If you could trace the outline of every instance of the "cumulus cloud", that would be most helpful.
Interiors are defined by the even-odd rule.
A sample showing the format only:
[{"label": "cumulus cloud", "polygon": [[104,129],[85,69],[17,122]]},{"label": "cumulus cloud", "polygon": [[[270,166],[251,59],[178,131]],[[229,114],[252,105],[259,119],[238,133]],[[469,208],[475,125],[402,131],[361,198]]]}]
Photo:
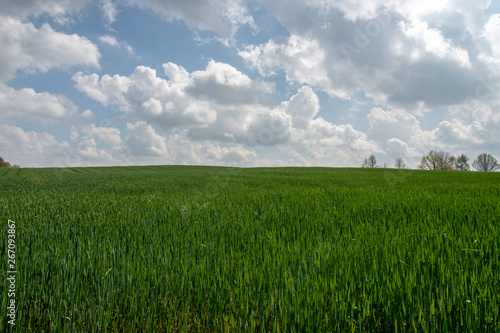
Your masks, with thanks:
[{"label": "cumulus cloud", "polygon": [[66,166],[107,165],[119,165],[125,163],[126,159],[125,155],[121,154],[120,150],[122,145],[122,142],[119,130],[115,128],[102,126],[96,126],[96,124],[91,124],[78,127],[74,125],[70,127],[70,137],[73,144],[67,151]]},{"label": "cumulus cloud", "polygon": [[254,152],[249,150],[241,145],[225,146],[211,140],[195,141],[189,138],[187,131],[182,131],[181,133],[170,135],[167,141],[170,162],[174,164],[223,165],[236,165],[240,166],[251,165],[258,159],[258,155]]},{"label": "cumulus cloud", "polygon": [[386,111],[380,108],[373,108],[367,116],[370,126],[367,134],[374,140],[378,142],[384,143],[393,138],[399,139],[405,141],[420,130],[420,124],[415,116],[401,109],[390,110]]},{"label": "cumulus cloud", "polygon": [[457,120],[453,120],[451,121],[443,121],[433,130],[426,131],[418,130],[408,141],[409,145],[415,147],[427,147],[426,151],[431,149],[452,150],[460,149],[471,151],[485,145],[485,137],[486,133],[482,127],[476,124],[466,124]]},{"label": "cumulus cloud", "polygon": [[495,151],[500,141],[497,128],[500,123],[500,117],[488,107],[484,106],[472,113],[473,120],[453,117],[449,120],[441,121],[435,128],[428,130],[421,129],[420,123],[415,116],[401,109],[385,110],[373,107],[368,116],[370,127],[368,131],[368,138],[376,142],[390,158],[403,157],[413,163],[411,166],[416,167],[421,156],[426,154],[432,149],[444,150],[456,154],[466,153],[471,154],[476,154],[478,150],[483,151]]},{"label": "cumulus cloud", "polygon": [[44,123],[59,120],[68,120],[76,116],[77,112],[77,107],[68,99],[61,95],[54,95],[46,92],[38,93],[30,88],[24,88],[20,90],[16,90],[0,82],[0,118],[10,118],[23,120],[38,121]]},{"label": "cumulus cloud", "polygon": [[70,149],[69,143],[65,141],[59,141],[52,135],[45,132],[40,133],[33,131],[25,132],[21,127],[0,124],[0,145],[2,148],[2,157],[11,162],[23,166],[60,166],[66,164],[67,153]]},{"label": "cumulus cloud", "polygon": [[132,123],[127,123],[127,137],[121,151],[127,158],[136,163],[145,164],[196,164],[200,165],[204,164],[219,165],[250,165],[253,161],[257,159],[257,154],[247,149],[240,145],[228,146],[224,146],[212,140],[198,141],[193,141],[185,130],[168,136],[163,136],[157,133],[153,126],[143,121]]},{"label": "cumulus cloud", "polygon": [[246,63],[263,75],[272,75],[283,70],[288,81],[308,85],[336,97],[351,99],[359,93],[384,106],[405,108],[417,114],[432,108],[461,104],[468,95],[473,94],[480,72],[487,72],[486,64],[476,51],[479,46],[493,45],[494,23],[488,29],[478,28],[485,25],[486,19],[477,4],[474,10],[468,10],[467,1],[433,1],[427,6],[413,2],[352,1],[339,3],[327,3],[323,1],[269,1],[264,4],[290,32],[290,36],[275,38],[259,45],[248,45],[238,52]]},{"label": "cumulus cloud", "polygon": [[167,153],[165,138],[157,134],[153,127],[145,122],[138,122],[134,124],[128,123],[127,128],[126,146],[130,154],[134,156],[165,156]]},{"label": "cumulus cloud", "polygon": [[75,126],[70,127],[70,135],[73,145],[64,140],[59,140],[51,134],[46,132],[26,131],[20,127],[16,126],[0,124],[0,147],[2,147],[2,157],[9,161],[22,167],[65,167],[99,165],[122,165],[130,162],[127,157],[121,153],[118,146],[105,146],[103,142],[114,144],[118,143],[116,136],[118,130],[91,126],[87,127],[83,132],[79,132]]},{"label": "cumulus cloud", "polygon": [[105,75],[100,79],[98,74],[85,75],[81,72],[78,72],[71,77],[76,84],[76,88],[90,97],[100,102],[104,105],[108,105],[118,97],[126,92],[130,84],[130,79],[116,75],[113,76]]},{"label": "cumulus cloud", "polygon": [[[266,1],[264,5],[290,32],[289,36],[274,38],[263,44],[245,46],[238,52],[249,67],[255,69],[259,74],[270,78],[282,72],[289,83],[310,86],[334,96],[361,104],[375,103],[381,106],[370,111],[367,117],[369,127],[365,137],[360,133],[362,146],[387,158],[400,156],[416,160],[431,149],[451,150],[457,154],[463,152],[474,154],[476,150],[498,151],[500,108],[498,104],[500,83],[497,43],[498,15],[486,16],[482,10],[488,7],[489,1],[471,4],[467,1],[431,1],[426,5],[414,2],[388,1],[351,1],[339,3],[326,3],[322,1]],[[436,123],[435,129],[421,130],[419,118],[437,111],[448,120]],[[303,154],[311,159],[326,154],[328,149],[320,150],[321,145],[303,146],[298,158]],[[314,140],[323,144],[334,145],[340,135],[341,125],[336,136]],[[342,146],[346,161],[354,150]],[[338,141],[344,143],[349,140],[345,137]],[[357,151],[356,156],[362,156],[363,152]]]},{"label": "cumulus cloud", "polygon": [[[272,93],[274,90],[274,84],[267,82],[262,83],[254,82],[247,76],[237,70],[232,66],[227,64],[210,61],[204,71],[196,71],[192,73],[191,78],[192,82],[187,90],[191,95],[199,96],[203,96],[222,104],[254,104],[258,103],[264,98],[266,93]],[[167,67],[174,65],[170,63],[165,65],[167,73],[175,71]]]},{"label": "cumulus cloud", "polygon": [[88,163],[93,163],[101,161],[108,161],[111,159],[108,152],[104,149],[98,147],[95,140],[96,139],[85,137],[80,140],[76,149],[72,153],[77,157],[81,159],[82,166]]},{"label": "cumulus cloud", "polygon": [[500,14],[492,14],[485,25],[480,36],[483,40],[482,48],[480,56],[486,63],[498,65],[500,64]]},{"label": "cumulus cloud", "polygon": [[82,132],[87,134],[94,139],[101,141],[108,144],[117,145],[121,143],[120,131],[118,129],[109,127],[99,127],[94,124],[92,124],[83,127]]},{"label": "cumulus cloud", "polygon": [[[296,94],[278,104],[270,97],[274,92],[274,84],[253,80],[230,65],[210,61],[205,69],[190,73],[182,67],[172,63],[166,63],[163,67],[168,79],[158,77],[153,69],[139,65],[129,77],[74,74],[75,88],[104,104],[115,103],[141,121],[134,124],[128,124],[126,141],[129,153],[134,156],[151,156],[173,158],[175,149],[170,147],[173,141],[181,147],[188,145],[187,151],[197,151],[195,147],[200,144],[204,147],[215,145],[211,154],[205,153],[206,159],[197,160],[194,154],[182,153],[183,161],[207,161],[209,155],[223,159],[231,157],[236,161],[246,162],[254,157],[248,150],[257,150],[267,147],[272,150],[278,149],[291,156],[292,161],[323,164],[333,161],[342,165],[352,163],[358,154],[382,151],[375,142],[368,139],[367,135],[354,129],[351,125],[334,125],[318,116],[320,108],[318,96],[309,86],[300,87]],[[160,128],[162,133],[157,132],[155,128]]]},{"label": "cumulus cloud", "polygon": [[401,29],[406,37],[414,40],[415,44],[413,50],[405,50],[409,53],[411,61],[419,61],[422,52],[433,55],[440,59],[447,59],[452,60],[462,67],[471,67],[467,51],[458,47],[450,40],[445,39],[441,31],[437,29],[431,29],[427,23],[415,19],[407,25],[404,21],[399,22]]},{"label": "cumulus cloud", "polygon": [[319,104],[319,100],[317,96],[311,88],[306,86],[300,88],[297,94],[291,97],[289,101],[283,102],[281,108],[288,114],[292,117],[292,124],[294,128],[301,129],[308,129],[312,121],[318,113],[320,108]]},{"label": "cumulus cloud", "polygon": [[348,97],[342,89],[335,89],[330,83],[325,74],[323,66],[326,59],[325,51],[321,48],[317,40],[306,38],[293,34],[289,38],[285,37],[276,38],[263,45],[255,46],[248,46],[238,54],[250,65],[258,70],[260,75],[267,76],[272,76],[276,74],[278,70],[284,70],[288,81],[302,84],[306,84],[323,89],[332,95],[342,97]]},{"label": "cumulus cloud", "polygon": [[81,113],[80,117],[82,117],[84,119],[88,120],[92,120],[95,116],[94,112],[90,111],[92,110],[86,109],[88,110],[85,110]]},{"label": "cumulus cloud", "polygon": [[303,165],[349,166],[359,165],[361,156],[374,153],[383,153],[383,151],[375,142],[368,139],[366,134],[360,131],[355,130],[350,124],[344,125],[335,125],[326,121],[322,118],[317,118],[311,122],[310,130],[295,130],[289,146],[283,146],[282,149],[293,157]]},{"label": "cumulus cloud", "polygon": [[[421,1],[381,0],[330,2],[319,0],[274,0],[250,2],[241,0],[177,1],[100,0],[96,5],[103,15],[105,29],[97,42],[102,47],[122,48],[132,55],[134,51],[130,45],[114,37],[111,27],[118,17],[120,6],[129,5],[155,12],[167,20],[181,20],[194,30],[195,41],[218,40],[229,46],[240,45],[238,52],[249,68],[260,75],[259,80],[226,63],[211,61],[202,70],[190,71],[175,63],[165,63],[162,68],[167,78],[148,66],[138,66],[130,75],[92,74],[79,71],[72,78],[78,90],[107,107],[123,110],[128,115],[126,129],[91,123],[96,116],[90,109],[79,113],[77,107],[63,96],[26,89],[15,90],[0,82],[0,118],[10,120],[33,120],[43,122],[78,119],[70,130],[71,145],[46,133],[26,132],[14,126],[4,128],[14,139],[1,138],[8,147],[14,147],[14,142],[41,140],[41,146],[27,149],[35,155],[45,152],[61,165],[138,163],[147,164],[325,165],[346,166],[360,165],[362,159],[373,152],[380,159],[399,156],[417,160],[431,149],[458,150],[451,153],[470,152],[479,149],[494,152],[500,140],[500,47],[499,34],[500,14],[490,15],[483,11],[489,4],[489,0],[425,0]],[[52,21],[65,23],[89,1],[50,0],[34,1],[0,2],[0,44],[0,81],[8,82],[19,73],[43,73],[55,68],[79,66],[99,68],[100,53],[96,45],[83,36],[55,31],[50,25],[29,23],[47,15]],[[366,109],[356,115],[368,130],[360,131],[350,124],[332,123],[323,118],[318,96],[318,90]],[[252,19],[263,13],[279,21],[288,32],[265,41]],[[288,80],[290,96],[279,98],[273,81],[278,74]],[[250,38],[248,33],[236,34],[244,24],[256,33]],[[49,143],[64,150],[66,155],[57,155],[48,148]],[[259,42],[255,45],[239,43],[236,38]],[[429,118],[440,111],[439,121]],[[34,163],[29,157],[23,156],[27,163]]]},{"label": "cumulus cloud", "polygon": [[2,16],[0,19],[0,43],[3,49],[0,55],[0,80],[6,81],[12,78],[18,70],[30,73],[33,73],[37,71],[44,72],[54,68],[66,68],[77,65],[99,67],[100,54],[96,45],[95,45],[86,38],[75,34],[69,35],[54,31],[49,24],[43,24],[40,28],[36,28],[31,22],[26,23],[12,17]]},{"label": "cumulus cloud", "polygon": [[[80,72],[75,74],[73,78],[76,88],[104,104],[114,103],[122,109],[149,123],[158,125],[167,133],[180,126],[187,129],[191,138],[198,140],[214,139],[237,143],[247,142],[257,136],[261,127],[286,116],[278,110],[272,110],[273,101],[269,95],[274,92],[274,85],[267,82],[254,81],[230,65],[210,61],[205,70],[189,73],[182,67],[172,63],[167,63],[163,65],[168,80],[157,76],[155,70],[141,65],[128,77],[104,75],[101,79],[97,74],[85,75]],[[283,138],[275,136],[276,141]]]}]

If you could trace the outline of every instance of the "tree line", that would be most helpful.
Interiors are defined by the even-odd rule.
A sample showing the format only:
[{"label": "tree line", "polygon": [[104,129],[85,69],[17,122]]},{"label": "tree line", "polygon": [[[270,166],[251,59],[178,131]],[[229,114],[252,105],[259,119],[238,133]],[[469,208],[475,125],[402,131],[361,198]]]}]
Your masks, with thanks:
[{"label": "tree line", "polygon": [[0,167],[11,167],[18,168],[21,166],[17,165],[12,165],[8,162],[4,161],[4,160],[1,156],[0,159]]},{"label": "tree line", "polygon": [[[471,167],[469,163],[469,159],[464,153],[457,157],[447,152],[434,150],[431,150],[428,154],[423,156],[419,165],[418,168],[424,170],[447,170],[470,171]],[[482,153],[472,162],[472,167],[478,171],[488,172],[492,172],[500,169],[500,165],[496,158],[487,153]],[[362,168],[377,168],[378,166],[376,157],[372,154],[369,158],[365,158],[362,164]],[[394,168],[401,169],[406,169],[407,167],[403,158],[398,157],[394,164]],[[19,168],[19,165],[12,165],[1,157],[0,158],[0,167],[10,167]]]},{"label": "tree line", "polygon": [[[422,170],[447,170],[470,171],[471,167],[469,163],[469,159],[464,153],[457,157],[447,152],[443,151],[431,150],[428,154],[423,156],[419,165],[418,168]],[[472,162],[472,167],[479,171],[488,172],[493,172],[500,169],[500,165],[496,158],[488,153],[482,153]],[[372,154],[369,158],[365,158],[362,164],[362,168],[374,168],[378,167],[376,157]],[[398,157],[393,166],[398,169],[406,169],[407,167],[403,158]]]}]

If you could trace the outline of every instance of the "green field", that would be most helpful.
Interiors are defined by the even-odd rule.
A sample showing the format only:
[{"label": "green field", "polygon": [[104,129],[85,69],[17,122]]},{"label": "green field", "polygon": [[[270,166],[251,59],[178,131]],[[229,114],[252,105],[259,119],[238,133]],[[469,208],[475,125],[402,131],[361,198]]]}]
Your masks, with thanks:
[{"label": "green field", "polygon": [[159,166],[137,167],[38,169],[0,169],[0,228],[3,275],[1,284],[2,316],[0,331],[12,330],[7,321],[7,249],[8,219],[16,221],[16,331],[41,332],[101,331],[116,332],[269,332],[352,332],[494,332],[500,330],[500,173],[371,169],[295,168],[264,168],[244,169],[212,167]]}]

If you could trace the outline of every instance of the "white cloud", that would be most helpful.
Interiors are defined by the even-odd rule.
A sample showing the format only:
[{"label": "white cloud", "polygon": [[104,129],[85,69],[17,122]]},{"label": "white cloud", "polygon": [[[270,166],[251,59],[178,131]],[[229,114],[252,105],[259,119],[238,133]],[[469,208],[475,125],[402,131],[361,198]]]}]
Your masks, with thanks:
[{"label": "white cloud", "polygon": [[483,129],[479,126],[474,124],[464,124],[456,120],[450,121],[444,121],[440,123],[437,129],[433,131],[435,135],[436,139],[447,144],[448,147],[453,147],[476,146],[480,145],[484,143],[484,140],[480,137],[484,136],[481,133]]},{"label": "white cloud", "polygon": [[241,145],[236,145],[227,147],[223,146],[216,142],[207,140],[203,141],[194,141],[189,138],[187,131],[169,136],[167,143],[169,153],[169,157],[172,164],[226,165],[237,165],[241,166],[250,165],[259,158],[257,154],[245,148]]},{"label": "white cloud", "polygon": [[88,120],[92,120],[95,116],[95,115],[91,110],[87,109],[82,112],[80,116],[85,119]]},{"label": "white cloud", "polygon": [[23,167],[30,166],[34,167],[39,166],[57,166],[66,165],[67,152],[71,150],[68,142],[64,141],[60,142],[52,135],[45,132],[40,133],[32,131],[26,132],[21,127],[0,124],[0,147],[2,147],[2,157],[13,164],[17,164]]},{"label": "white cloud", "polygon": [[500,64],[500,14],[491,15],[488,21],[485,25],[481,35],[485,40],[485,44],[483,48],[481,56],[486,62],[498,65]]},{"label": "white cloud", "polygon": [[416,114],[433,108],[446,107],[462,103],[467,96],[473,94],[480,73],[499,72],[500,61],[494,68],[488,68],[478,52],[478,47],[482,48],[495,43],[489,36],[493,36],[495,28],[481,29],[487,21],[481,7],[487,7],[487,3],[473,4],[469,1],[431,1],[426,5],[414,2],[392,1],[355,1],[331,3],[320,1],[266,1],[264,5],[290,32],[290,37],[278,37],[259,45],[248,45],[238,52],[247,64],[263,75],[270,76],[283,70],[289,83],[305,84],[339,98],[350,99],[360,95],[372,99],[374,103],[390,108],[404,108]]},{"label": "white cloud", "polygon": [[[358,164],[356,155],[382,151],[380,147],[363,133],[356,130],[350,125],[334,125],[319,117],[319,98],[309,86],[300,87],[295,95],[277,105],[269,96],[274,93],[274,86],[266,82],[255,81],[229,65],[210,61],[205,70],[189,73],[182,67],[172,63],[163,64],[168,79],[159,78],[153,69],[139,65],[130,77],[86,75],[79,73],[73,77],[78,89],[105,104],[114,99],[122,109],[142,120],[134,124],[128,124],[126,144],[131,155],[155,156],[178,162],[194,161],[198,163],[211,160],[207,156],[222,159],[227,155],[246,163],[254,157],[246,149],[259,150],[263,147],[278,148],[292,158],[293,163],[321,164],[334,163],[341,165]],[[218,153],[202,154],[199,159],[195,158],[198,145],[205,147],[212,145]],[[173,141],[186,153],[172,153],[177,150],[170,146]],[[165,137],[155,131],[156,126],[169,135]],[[182,130],[182,137],[177,133]]]},{"label": "white cloud", "polygon": [[134,50],[132,46],[131,47],[128,43],[124,43],[123,46],[125,48],[129,55],[133,55],[134,54]]},{"label": "white cloud", "polygon": [[215,32],[224,38],[230,38],[236,31],[240,25],[248,24],[253,26],[253,20],[247,9],[244,1],[240,0],[197,0],[187,1],[165,0],[128,0],[129,3],[134,4],[142,8],[148,8],[162,15],[169,20],[182,20],[190,26],[200,30],[206,30]]},{"label": "white cloud", "polygon": [[255,104],[264,102],[265,95],[274,92],[274,84],[267,82],[259,82],[253,81],[248,77],[230,65],[223,63],[219,63],[211,60],[204,71],[196,71],[191,74],[191,80],[189,88],[187,90],[191,95],[198,96],[203,96],[216,102],[222,104]]},{"label": "white cloud", "polygon": [[157,134],[153,127],[145,122],[138,122],[134,124],[127,123],[127,127],[126,146],[127,152],[134,156],[166,156],[167,150],[165,138]]},{"label": "white cloud", "polygon": [[259,46],[248,46],[238,54],[249,64],[258,70],[261,75],[266,76],[271,76],[275,74],[278,67],[286,72],[288,81],[297,82],[301,84],[307,84],[321,88],[333,95],[347,96],[342,92],[338,92],[331,88],[322,67],[325,60],[325,53],[319,44],[317,40],[306,38],[297,35],[293,35],[289,38],[281,38],[269,41],[267,44]]},{"label": "white cloud", "polygon": [[235,164],[238,165],[244,165],[253,160],[257,159],[257,154],[246,149],[243,146],[239,145],[231,147],[221,147],[207,141],[206,155],[206,159],[213,163],[220,163],[220,161],[227,165]]},{"label": "white cloud", "polygon": [[409,147],[421,148],[422,151],[427,151],[433,149],[437,149],[450,151],[453,153],[457,150],[472,151],[486,149],[487,145],[485,139],[487,135],[482,127],[475,124],[466,124],[455,119],[450,121],[442,121],[434,130],[424,131],[421,130],[415,133],[408,141]]},{"label": "white cloud", "polygon": [[94,139],[110,144],[115,145],[119,145],[121,142],[120,132],[118,129],[109,127],[99,127],[94,124],[92,124],[83,127],[82,132],[87,134]]},{"label": "white cloud", "polygon": [[106,74],[101,79],[98,74],[85,75],[81,72],[78,72],[73,75],[72,79],[76,84],[76,88],[90,97],[100,102],[104,105],[107,105],[112,102],[122,94],[125,94],[130,84],[129,78],[123,77],[118,75],[110,76]]},{"label": "white cloud", "polygon": [[[91,4],[103,15],[104,30],[98,33],[98,46],[118,48],[132,55],[135,51],[127,42],[117,39],[110,25],[121,23],[117,19],[122,6],[129,5],[155,12],[165,19],[184,21],[195,33],[195,43],[218,40],[228,46],[240,45],[239,55],[260,77],[256,78],[229,64],[211,61],[202,70],[188,71],[179,64],[167,63],[162,66],[167,78],[146,66],[138,66],[130,75],[90,74],[81,69],[72,78],[78,90],[106,106],[124,111],[127,124],[126,131],[95,123],[96,114],[89,109],[79,113],[76,106],[63,96],[26,89],[15,89],[0,83],[0,117],[5,121],[36,121],[44,123],[60,120],[75,120],[75,127],[69,129],[72,147],[47,133],[27,132],[12,125],[4,128],[13,138],[1,137],[11,153],[16,141],[23,142],[34,156],[45,152],[61,165],[116,164],[173,164],[314,165],[359,166],[363,158],[374,152],[380,160],[401,156],[413,162],[432,149],[449,150],[453,153],[472,152],[479,149],[495,153],[500,142],[500,47],[500,15],[483,12],[489,0],[425,0],[421,1],[381,0],[330,2],[319,0],[274,0],[251,2],[240,0],[177,1],[171,0],[100,0]],[[0,82],[12,79],[19,73],[43,73],[55,68],[82,66],[99,68],[100,54],[96,45],[83,36],[55,31],[49,24],[38,24],[49,15],[52,22],[67,24],[88,1],[49,0],[0,3],[0,45]],[[329,122],[320,107],[318,90],[360,106],[361,113],[332,117],[338,119],[356,119],[355,125]],[[252,16],[265,15],[276,19],[283,25],[274,31],[259,30]],[[280,80],[284,77],[293,96],[279,99],[273,79]],[[59,155],[49,149],[50,144],[65,151]],[[21,156],[21,160],[34,163],[30,156]],[[359,132],[357,123],[369,128]],[[269,31],[272,39],[261,42]],[[242,43],[259,40],[257,46]],[[287,36],[275,36],[277,30]],[[248,30],[239,30],[244,24]]]},{"label": "white cloud", "polygon": [[284,111],[292,117],[292,124],[294,128],[303,129],[308,129],[311,123],[318,113],[320,108],[319,104],[319,100],[317,96],[311,88],[306,86],[300,88],[297,94],[291,97],[289,101],[283,102],[281,107],[285,110]]},{"label": "white cloud", "polygon": [[25,131],[19,127],[0,124],[0,145],[2,149],[2,157],[13,164],[17,164],[23,167],[40,167],[55,166],[62,167],[102,165],[159,164],[249,165],[257,160],[257,154],[244,148],[241,144],[230,147],[223,146],[211,141],[193,141],[189,139],[186,132],[172,135],[167,138],[156,133],[152,126],[143,122],[139,122],[134,124],[128,123],[125,143],[119,141],[117,129],[99,127],[92,125],[85,127],[79,132],[75,125],[70,128],[70,134],[74,147],[65,141],[59,141],[52,135],[45,132]]},{"label": "white cloud", "polygon": [[99,39],[101,42],[109,45],[114,47],[118,47],[120,44],[116,39],[115,37],[108,35],[102,35],[104,36],[100,36]]},{"label": "white cloud", "polygon": [[287,101],[283,102],[279,108],[283,110],[292,117],[292,125],[290,138],[286,144],[280,145],[280,149],[294,158],[296,163],[304,165],[349,166],[358,165],[360,156],[377,152],[382,152],[381,148],[373,141],[369,140],[366,134],[356,130],[349,124],[345,125],[335,125],[320,117],[317,117],[320,107],[318,97],[310,87],[304,86],[293,96]]},{"label": "white cloud", "polygon": [[446,40],[440,30],[429,28],[428,23],[417,20],[413,20],[409,25],[402,21],[400,23],[401,28],[406,37],[415,40],[415,45],[413,50],[405,50],[405,52],[409,53],[412,62],[418,62],[420,59],[421,53],[430,53],[436,56],[440,59],[448,59],[455,62],[460,66],[465,67],[471,67],[467,51],[454,45],[450,39]]},{"label": "white cloud", "polygon": [[104,149],[99,148],[96,143],[96,141],[92,138],[85,137],[80,140],[78,144],[77,148],[74,152],[78,157],[82,159],[83,166],[84,165],[90,162],[91,163],[95,163],[101,161],[109,161],[111,158],[108,152]]},{"label": "white cloud", "polygon": [[86,38],[75,34],[69,35],[54,31],[49,24],[43,24],[40,28],[36,28],[32,23],[24,23],[17,19],[10,17],[2,16],[0,19],[0,43],[3,49],[0,55],[0,80],[6,81],[12,78],[18,70],[29,73],[33,73],[37,71],[44,72],[54,68],[66,68],[77,65],[99,67],[99,62],[100,54],[97,47]]},{"label": "white cloud", "polygon": [[372,108],[367,117],[370,125],[368,132],[369,137],[378,142],[383,143],[387,142],[390,139],[394,138],[406,141],[413,135],[420,131],[420,124],[415,116],[401,109],[386,111],[380,108]]},{"label": "white cloud", "polygon": [[500,122],[500,116],[496,116],[488,107],[484,106],[472,112],[473,119],[460,119],[460,112],[456,111],[450,120],[441,121],[433,130],[422,130],[416,117],[401,109],[389,110],[383,110],[379,108],[373,108],[368,115],[370,126],[367,137],[378,143],[387,155],[392,158],[403,157],[410,162],[410,166],[416,167],[421,157],[426,154],[432,149],[443,150],[455,154],[465,153],[471,155],[476,154],[480,151],[498,152],[498,145],[500,141],[498,126]]},{"label": "white cloud", "polygon": [[362,157],[374,153],[383,153],[382,149],[374,142],[368,139],[365,133],[355,130],[350,124],[344,125],[334,125],[320,117],[312,121],[309,130],[294,129],[289,147],[284,146],[283,149],[303,165],[351,166],[360,165]]},{"label": "white cloud", "polygon": [[[159,125],[166,133],[178,127],[187,128],[191,138],[198,140],[213,139],[236,143],[245,143],[257,138],[262,127],[268,127],[271,122],[286,117],[282,110],[273,110],[274,101],[269,97],[274,91],[274,84],[254,81],[231,66],[210,61],[205,70],[189,73],[182,67],[172,63],[164,64],[165,73],[169,76],[168,80],[158,77],[155,70],[141,65],[128,77],[104,75],[101,79],[97,74],[87,75],[78,72],[73,78],[77,89],[106,105],[113,102],[122,109],[151,124]],[[287,134],[284,132],[274,136],[274,140],[282,141]]]},{"label": "white cloud", "polygon": [[127,42],[120,42],[113,36],[108,35],[104,35],[99,37],[100,42],[108,45],[114,47],[119,48],[121,47],[125,49],[129,54],[130,55],[134,54],[134,50],[133,49]]},{"label": "white cloud", "polygon": [[118,165],[127,164],[127,156],[120,153],[121,141],[119,137],[119,130],[111,128],[98,127],[94,124],[84,127],[81,133],[77,130],[76,126],[70,126],[70,136],[75,145],[74,147],[64,140],[61,141],[48,132],[26,131],[21,128],[16,126],[0,124],[0,147],[2,147],[2,157],[14,164],[18,164],[24,167],[44,167],[55,166],[60,167],[79,166],[102,165]]},{"label": "white cloud", "polygon": [[119,129],[109,127],[97,126],[94,124],[81,126],[80,129],[73,125],[69,128],[71,141],[74,142],[74,147],[68,148],[66,154],[68,155],[66,163],[67,166],[109,165],[118,165],[126,163],[126,156],[120,153],[122,142]]},{"label": "white cloud", "polygon": [[413,147],[410,147],[408,143],[401,140],[397,138],[392,138],[387,141],[386,145],[387,147],[387,153],[389,157],[393,160],[399,157],[404,157],[405,160],[409,162],[410,161],[414,163],[418,163],[420,158],[425,154],[427,154],[427,151],[423,150],[414,149]]},{"label": "white cloud", "polygon": [[[304,28],[304,23],[316,18],[322,22],[329,17],[325,15],[316,17],[318,10],[328,14],[332,9],[340,11],[346,18],[352,21],[370,19],[376,17],[381,9],[387,9],[393,11],[397,10],[402,15],[407,17],[424,18],[432,19],[434,14],[440,14],[440,18],[444,17],[448,12],[455,12],[461,15],[467,16],[467,22],[471,27],[478,20],[484,16],[483,10],[487,9],[492,0],[482,0],[478,1],[470,0],[426,0],[418,1],[396,0],[355,0],[331,2],[320,0],[260,0],[264,5],[284,23],[288,26],[295,22],[297,26]],[[303,22],[299,15],[302,11]]]},{"label": "white cloud", "polygon": [[104,19],[108,25],[109,25],[115,22],[118,12],[116,3],[111,1],[112,0],[101,0],[100,6]]},{"label": "white cloud", "polygon": [[225,33],[227,28],[219,15],[218,11],[213,1],[203,1],[199,0],[191,1],[174,1],[170,0],[164,1],[156,0],[136,1],[130,0],[130,2],[142,8],[149,8],[163,15],[170,20],[174,19],[183,20],[187,23],[200,29],[215,31],[219,33]]},{"label": "white cloud", "polygon": [[44,123],[59,120],[67,120],[76,116],[77,108],[69,99],[61,95],[53,95],[46,92],[38,93],[30,88],[24,88],[20,90],[16,90],[0,82],[0,118],[11,118],[24,120],[37,121]]},{"label": "white cloud", "polygon": [[86,0],[24,0],[22,1],[0,1],[0,13],[21,19],[31,16],[37,16],[43,13],[49,14],[63,23],[68,13],[78,11],[90,1]]}]

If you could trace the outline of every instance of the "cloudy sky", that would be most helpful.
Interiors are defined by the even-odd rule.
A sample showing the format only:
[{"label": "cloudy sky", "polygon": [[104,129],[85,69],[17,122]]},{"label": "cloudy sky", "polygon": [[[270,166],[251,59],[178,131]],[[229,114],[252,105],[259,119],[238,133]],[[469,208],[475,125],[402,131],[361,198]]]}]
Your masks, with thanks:
[{"label": "cloudy sky", "polygon": [[0,0],[0,154],[6,161],[23,166],[63,166],[181,164],[248,166],[360,166],[364,158],[374,153],[380,164],[392,165],[397,157],[403,157],[411,167],[416,167],[422,155],[433,149],[445,150],[453,154],[465,153],[473,160],[479,153],[488,152],[500,159],[500,0],[362,0],[341,1],[307,0],[107,0],[30,0],[20,1]]}]

